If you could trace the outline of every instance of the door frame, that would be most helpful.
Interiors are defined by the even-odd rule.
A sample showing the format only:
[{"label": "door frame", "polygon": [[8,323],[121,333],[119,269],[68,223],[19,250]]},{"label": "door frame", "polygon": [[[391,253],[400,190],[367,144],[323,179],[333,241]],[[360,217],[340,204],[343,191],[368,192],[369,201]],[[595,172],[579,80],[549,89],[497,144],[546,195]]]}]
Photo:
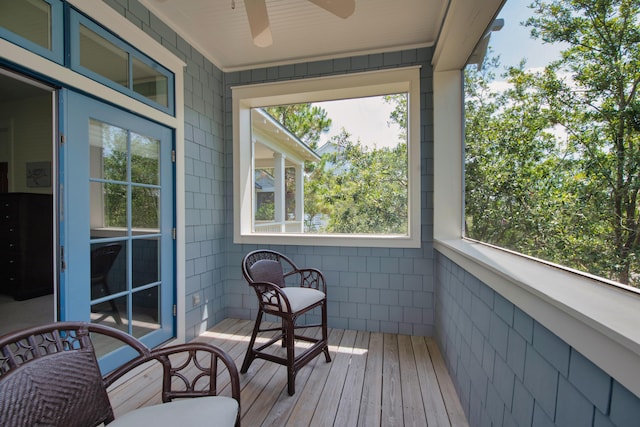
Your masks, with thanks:
[{"label": "door frame", "polygon": [[[65,270],[61,271],[60,294],[61,320],[89,321],[91,296],[89,289],[89,249],[94,239],[90,232],[90,170],[89,119],[94,119],[132,132],[155,137],[163,142],[160,152],[160,164],[161,187],[159,232],[150,234],[159,236],[161,258],[157,262],[163,273],[159,276],[161,295],[160,329],[147,334],[144,340],[148,346],[152,347],[176,336],[176,324],[172,309],[175,302],[175,242],[172,237],[172,231],[175,226],[175,213],[174,209],[175,185],[174,167],[171,158],[174,141],[172,129],[69,89],[62,89],[59,94],[63,105],[60,109],[64,124],[66,142],[61,146],[59,156],[62,161],[60,171],[60,186],[63,190],[60,203],[61,247],[64,251]],[[121,235],[115,240],[132,243],[139,239],[129,233],[129,223],[126,235]],[[125,250],[128,270],[132,269],[132,253]],[[134,286],[128,292],[141,289]]]}]

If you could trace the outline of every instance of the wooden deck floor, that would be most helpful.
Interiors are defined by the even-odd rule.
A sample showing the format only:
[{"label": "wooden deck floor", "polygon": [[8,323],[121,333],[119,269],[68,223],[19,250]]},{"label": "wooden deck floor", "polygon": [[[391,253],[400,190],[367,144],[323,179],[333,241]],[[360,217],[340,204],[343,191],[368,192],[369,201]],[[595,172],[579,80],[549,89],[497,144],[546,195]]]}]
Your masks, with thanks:
[{"label": "wooden deck floor", "polygon": [[[330,333],[330,345],[331,363],[326,363],[322,354],[300,370],[296,380],[296,393],[293,397],[287,395],[285,367],[257,359],[246,374],[240,374],[242,421],[243,426],[441,426],[469,426],[436,343],[432,338],[332,329]],[[159,369],[150,368],[133,378],[115,386],[109,393],[117,416],[136,407],[160,402],[158,388],[150,385],[159,379]],[[234,358],[238,368],[241,364],[253,324],[245,320],[227,319],[196,339],[220,346]]]}]

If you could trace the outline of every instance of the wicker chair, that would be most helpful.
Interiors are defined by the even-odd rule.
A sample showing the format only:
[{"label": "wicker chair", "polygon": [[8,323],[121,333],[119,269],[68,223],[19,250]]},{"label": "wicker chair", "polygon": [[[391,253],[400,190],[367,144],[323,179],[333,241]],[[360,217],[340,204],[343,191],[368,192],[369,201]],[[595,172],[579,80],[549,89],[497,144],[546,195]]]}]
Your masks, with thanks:
[{"label": "wicker chair", "polygon": [[[331,361],[328,349],[327,326],[326,283],[324,275],[318,270],[313,268],[300,269],[287,257],[277,252],[268,250],[258,250],[248,253],[243,259],[242,266],[243,276],[256,293],[259,308],[253,331],[240,372],[245,374],[254,359],[259,358],[287,366],[288,394],[295,395],[295,378],[299,369],[323,352],[327,363]],[[321,324],[312,324],[296,325],[296,318],[319,306],[321,313]],[[264,313],[280,317],[282,326],[275,328],[260,328]],[[279,334],[262,345],[255,347],[255,341],[258,333],[279,331]],[[317,328],[321,328],[321,337],[319,338],[296,334],[296,330],[303,328]],[[286,357],[281,357],[265,350],[281,340],[286,350]],[[295,339],[313,343],[313,345],[296,355],[295,350]],[[287,282],[294,285],[287,287]]]},{"label": "wicker chair", "polygon": [[[240,389],[238,373],[234,362],[226,353],[214,346],[202,343],[189,343],[151,350],[130,335],[106,326],[81,322],[59,322],[18,331],[0,337],[0,425],[6,427],[21,426],[96,426],[103,423],[112,426],[174,426],[183,425],[240,426]],[[158,361],[163,368],[162,397],[163,404],[144,407],[127,413],[115,420],[106,389],[129,371],[149,361]],[[105,336],[118,340],[132,349],[130,361],[103,376],[100,372],[92,341],[100,336]],[[230,382],[231,397],[216,395]],[[171,399],[195,397],[191,399]]]}]

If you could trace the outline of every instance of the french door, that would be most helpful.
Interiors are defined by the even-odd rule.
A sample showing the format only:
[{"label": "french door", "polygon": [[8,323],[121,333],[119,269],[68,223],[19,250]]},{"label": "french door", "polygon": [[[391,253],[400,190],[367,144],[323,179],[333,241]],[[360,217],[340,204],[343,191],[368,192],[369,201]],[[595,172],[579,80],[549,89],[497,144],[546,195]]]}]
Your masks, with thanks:
[{"label": "french door", "polygon": [[[63,115],[61,125],[65,139],[60,148],[60,179],[61,187],[60,232],[62,269],[61,273],[60,320],[82,320],[109,325],[127,332],[153,347],[173,337],[175,332],[174,309],[175,294],[174,265],[174,201],[173,132],[169,128],[69,90],[63,90],[61,95]],[[122,351],[106,345],[101,351],[101,363],[104,369],[126,357]]]}]

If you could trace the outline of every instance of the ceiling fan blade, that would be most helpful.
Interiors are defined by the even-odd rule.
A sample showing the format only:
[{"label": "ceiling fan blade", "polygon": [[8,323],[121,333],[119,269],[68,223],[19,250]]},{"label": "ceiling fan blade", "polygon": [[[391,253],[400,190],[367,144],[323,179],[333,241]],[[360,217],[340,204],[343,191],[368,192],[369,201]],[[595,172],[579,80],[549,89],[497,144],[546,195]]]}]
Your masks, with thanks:
[{"label": "ceiling fan blade", "polygon": [[308,0],[320,7],[343,19],[347,18],[353,14],[355,10],[355,0]]},{"label": "ceiling fan blade", "polygon": [[245,7],[254,44],[259,47],[266,47],[272,45],[272,37],[265,0],[244,0]]}]

